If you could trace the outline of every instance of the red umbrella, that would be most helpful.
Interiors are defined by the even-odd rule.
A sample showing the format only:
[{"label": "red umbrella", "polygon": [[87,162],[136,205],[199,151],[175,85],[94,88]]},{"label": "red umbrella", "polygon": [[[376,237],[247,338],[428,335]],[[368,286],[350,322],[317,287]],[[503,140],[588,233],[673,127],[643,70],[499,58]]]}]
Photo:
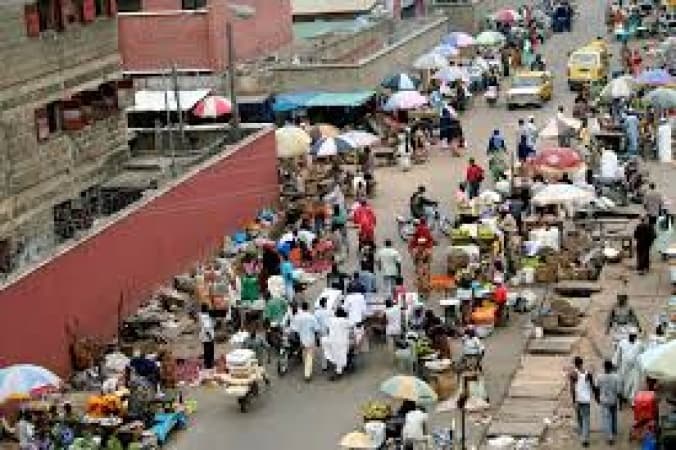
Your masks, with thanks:
[{"label": "red umbrella", "polygon": [[228,99],[218,96],[208,96],[197,103],[193,109],[193,114],[198,117],[203,118],[216,118],[232,112],[232,104]]},{"label": "red umbrella", "polygon": [[551,147],[537,152],[535,159],[535,165],[542,166],[560,170],[578,167],[583,161],[579,154],[574,149],[563,147]]},{"label": "red umbrella", "polygon": [[516,11],[512,9],[503,9],[495,13],[494,18],[496,21],[506,23],[512,24],[520,19],[520,15]]}]

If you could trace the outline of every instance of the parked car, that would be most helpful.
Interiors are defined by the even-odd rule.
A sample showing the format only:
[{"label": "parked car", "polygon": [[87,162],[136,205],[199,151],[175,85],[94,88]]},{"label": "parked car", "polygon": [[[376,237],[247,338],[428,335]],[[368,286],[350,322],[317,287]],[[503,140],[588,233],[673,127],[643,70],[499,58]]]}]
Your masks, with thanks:
[{"label": "parked car", "polygon": [[541,106],[553,97],[553,78],[550,72],[546,71],[529,71],[516,74],[513,79],[507,94],[507,105],[508,109],[512,109],[517,106]]}]

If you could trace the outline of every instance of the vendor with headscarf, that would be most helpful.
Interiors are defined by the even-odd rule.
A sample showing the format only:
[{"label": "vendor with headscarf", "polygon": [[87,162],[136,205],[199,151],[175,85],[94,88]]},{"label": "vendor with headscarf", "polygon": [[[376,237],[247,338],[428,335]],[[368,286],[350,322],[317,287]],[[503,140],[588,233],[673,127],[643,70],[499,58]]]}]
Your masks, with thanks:
[{"label": "vendor with headscarf", "polygon": [[431,232],[424,218],[418,220],[415,231],[409,243],[409,249],[414,261],[417,283],[418,293],[426,299],[429,298],[430,290],[432,250],[435,242]]}]

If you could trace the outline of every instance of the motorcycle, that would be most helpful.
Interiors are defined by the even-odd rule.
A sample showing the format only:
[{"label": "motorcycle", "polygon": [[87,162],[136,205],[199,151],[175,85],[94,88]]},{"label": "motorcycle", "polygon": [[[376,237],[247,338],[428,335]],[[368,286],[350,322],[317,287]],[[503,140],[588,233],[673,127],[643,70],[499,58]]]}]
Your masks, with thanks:
[{"label": "motorcycle", "polygon": [[498,91],[497,86],[488,86],[488,87],[485,93],[484,92],[484,97],[486,101],[489,106],[495,106],[497,102],[498,98]]},{"label": "motorcycle", "polygon": [[[449,237],[453,226],[452,221],[446,216],[441,214],[437,206],[432,206],[432,212],[429,216],[433,218],[428,223],[431,233],[440,232],[445,236]],[[414,234],[416,228],[413,217],[406,217],[399,215],[395,218],[397,223],[397,227],[399,235],[402,241],[408,242]]]},{"label": "motorcycle", "polygon": [[300,362],[302,359],[302,347],[299,339],[297,335],[289,329],[285,329],[282,335],[281,344],[279,349],[277,365],[277,371],[279,376],[283,376],[288,372],[291,362]]}]

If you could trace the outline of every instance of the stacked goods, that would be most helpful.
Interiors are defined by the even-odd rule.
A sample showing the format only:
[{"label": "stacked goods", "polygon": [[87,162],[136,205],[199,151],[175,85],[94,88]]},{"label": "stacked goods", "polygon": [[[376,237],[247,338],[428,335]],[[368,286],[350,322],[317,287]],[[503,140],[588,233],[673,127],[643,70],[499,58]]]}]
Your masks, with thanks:
[{"label": "stacked goods", "polygon": [[478,239],[483,240],[492,240],[495,238],[495,234],[492,228],[488,226],[480,225],[479,227],[478,225],[477,235]]},{"label": "stacked goods", "polygon": [[415,343],[414,349],[417,356],[421,359],[433,354],[434,352],[431,346],[431,341],[426,338],[419,338]]},{"label": "stacked goods", "polygon": [[465,243],[470,242],[472,238],[470,230],[461,227],[457,228],[451,230],[451,234],[450,238],[453,243],[461,242]]},{"label": "stacked goods", "polygon": [[558,266],[550,264],[545,264],[537,267],[535,274],[535,278],[536,282],[541,283],[551,283],[556,282],[558,275]]},{"label": "stacked goods", "polygon": [[226,356],[227,372],[234,378],[248,378],[256,374],[257,362],[255,352],[249,349],[237,349],[228,353]]},{"label": "stacked goods", "polygon": [[391,407],[388,403],[381,401],[370,401],[361,406],[361,411],[364,421],[383,421],[391,417],[392,413]]},{"label": "stacked goods", "polygon": [[471,318],[472,323],[476,325],[493,325],[495,321],[496,307],[493,305],[489,305],[476,308],[472,311]]},{"label": "stacked goods", "polygon": [[86,408],[87,414],[92,417],[105,417],[116,416],[120,414],[123,406],[120,398],[116,395],[109,394],[111,395],[93,395],[88,398]]}]

